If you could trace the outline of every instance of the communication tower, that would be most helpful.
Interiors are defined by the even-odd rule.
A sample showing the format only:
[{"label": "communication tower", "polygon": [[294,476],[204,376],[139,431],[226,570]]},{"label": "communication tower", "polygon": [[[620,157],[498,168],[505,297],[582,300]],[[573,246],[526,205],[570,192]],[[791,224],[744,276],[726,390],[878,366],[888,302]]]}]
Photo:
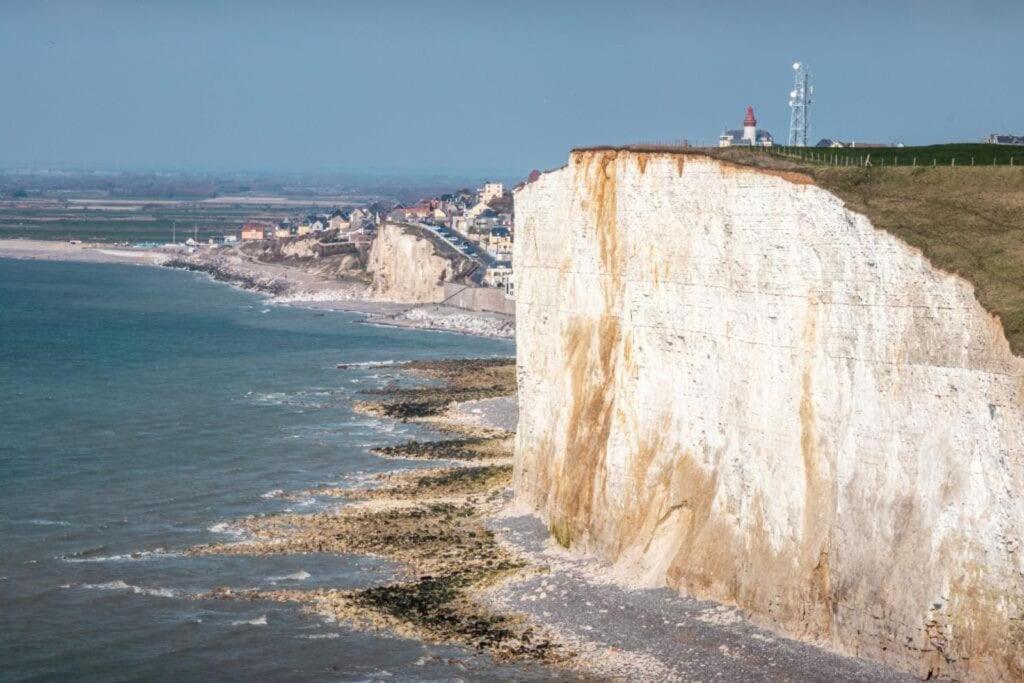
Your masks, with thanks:
[{"label": "communication tower", "polygon": [[793,66],[795,77],[794,89],[789,93],[789,105],[791,109],[791,118],[788,145],[802,147],[807,146],[809,127],[809,107],[813,93],[813,88],[810,84],[811,76],[805,63],[795,62]]}]

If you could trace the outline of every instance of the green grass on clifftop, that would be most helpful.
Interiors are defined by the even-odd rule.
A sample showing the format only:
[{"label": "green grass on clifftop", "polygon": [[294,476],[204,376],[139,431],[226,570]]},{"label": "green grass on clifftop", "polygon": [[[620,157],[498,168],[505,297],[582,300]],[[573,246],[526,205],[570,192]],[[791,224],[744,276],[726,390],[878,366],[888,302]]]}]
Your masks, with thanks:
[{"label": "green grass on clifftop", "polygon": [[909,147],[895,147],[875,148],[855,147],[851,148],[777,147],[771,149],[771,154],[793,158],[799,161],[821,164],[841,165],[845,164],[856,165],[869,161],[871,166],[877,167],[962,166],[1024,166],[1024,147],[1017,146],[970,143],[949,144]]}]

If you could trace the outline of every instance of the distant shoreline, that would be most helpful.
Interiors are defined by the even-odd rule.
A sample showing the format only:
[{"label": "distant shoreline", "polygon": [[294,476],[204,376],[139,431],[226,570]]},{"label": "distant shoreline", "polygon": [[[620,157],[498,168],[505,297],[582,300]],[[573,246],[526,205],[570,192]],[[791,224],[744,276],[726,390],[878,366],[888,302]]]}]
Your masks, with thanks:
[{"label": "distant shoreline", "polygon": [[[365,298],[352,288],[345,289],[344,284],[320,280],[314,283],[308,274],[296,272],[289,273],[297,281],[301,275],[310,287],[306,290],[278,292],[266,288],[257,282],[285,268],[274,263],[263,267],[258,262],[247,262],[244,280],[235,272],[222,272],[215,264],[203,269],[211,278],[234,287],[264,294],[273,303],[311,309],[351,312],[364,314],[362,323],[508,339],[514,337],[514,328],[509,318],[498,314],[477,312],[432,304],[379,301]],[[75,243],[53,240],[0,239],[0,259],[39,260],[47,261],[156,266],[169,266],[183,255],[156,249],[134,249],[115,246],[107,243],[87,242]],[[324,285],[337,285],[333,289]]]},{"label": "distant shoreline", "polygon": [[80,242],[74,243],[66,241],[11,238],[13,239],[0,239],[0,258],[99,263],[114,263],[152,265],[162,265],[171,255],[150,249],[128,249],[108,243],[94,242]]}]

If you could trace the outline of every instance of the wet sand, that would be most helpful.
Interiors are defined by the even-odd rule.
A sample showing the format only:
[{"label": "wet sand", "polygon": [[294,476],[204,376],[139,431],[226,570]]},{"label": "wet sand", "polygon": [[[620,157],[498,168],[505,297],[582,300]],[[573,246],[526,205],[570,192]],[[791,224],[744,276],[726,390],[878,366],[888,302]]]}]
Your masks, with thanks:
[{"label": "wet sand", "polygon": [[161,265],[170,255],[155,250],[122,248],[100,243],[83,243],[73,244],[68,242],[20,239],[0,239],[0,258],[85,262],[94,263],[120,263],[154,265]]}]

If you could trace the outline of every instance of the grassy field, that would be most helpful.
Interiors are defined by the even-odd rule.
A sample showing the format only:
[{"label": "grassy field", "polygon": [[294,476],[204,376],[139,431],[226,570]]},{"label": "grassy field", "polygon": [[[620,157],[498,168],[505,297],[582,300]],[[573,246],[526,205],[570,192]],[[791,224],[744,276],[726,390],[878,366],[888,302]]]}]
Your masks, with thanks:
[{"label": "grassy field", "polygon": [[1013,352],[1024,357],[1024,162],[1019,167],[1001,166],[908,166],[836,167],[744,150],[736,149],[710,152],[714,156],[750,165],[803,172],[813,178],[815,183],[839,196],[850,209],[868,217],[875,226],[889,231],[922,251],[938,267],[961,275],[974,284],[977,298],[986,309],[1000,317]]},{"label": "grassy field", "polygon": [[145,202],[115,204],[101,201],[89,204],[80,204],[44,199],[40,200],[0,200],[0,238],[22,238],[56,240],[79,239],[86,241],[113,242],[138,242],[147,241],[170,242],[176,230],[178,242],[196,234],[202,242],[212,235],[238,231],[246,220],[276,220],[288,217],[300,217],[316,210],[326,210],[326,205],[311,203],[307,206],[280,206],[243,203],[177,202]]},{"label": "grassy field", "polygon": [[1024,166],[1024,147],[1018,146],[963,143],[913,147],[865,148],[841,148],[785,147],[763,148],[762,153],[797,159],[803,162],[824,165],[853,166],[868,163],[875,167],[954,166],[958,167],[1004,165]]}]

